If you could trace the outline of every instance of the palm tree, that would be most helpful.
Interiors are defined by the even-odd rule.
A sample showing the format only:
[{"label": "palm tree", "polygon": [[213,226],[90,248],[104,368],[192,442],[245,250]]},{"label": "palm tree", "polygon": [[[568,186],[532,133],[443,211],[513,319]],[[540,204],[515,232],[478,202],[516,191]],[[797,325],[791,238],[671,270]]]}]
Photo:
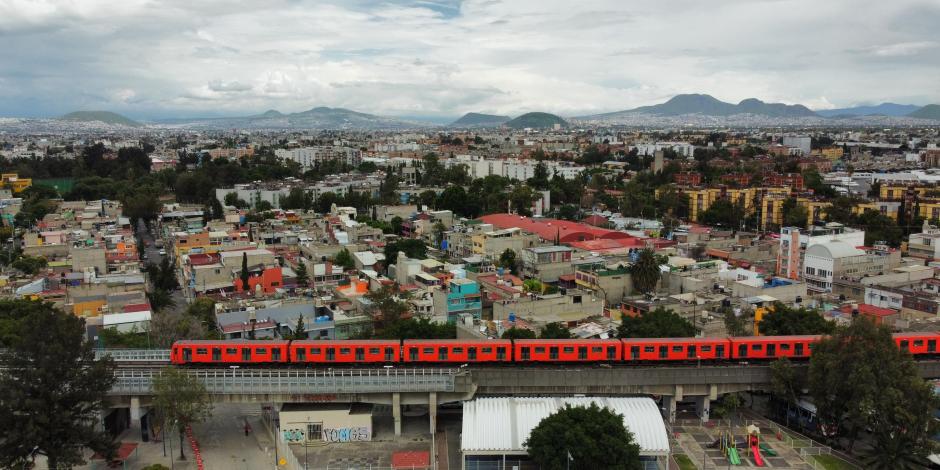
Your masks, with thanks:
[{"label": "palm tree", "polygon": [[649,249],[645,249],[640,252],[635,263],[631,266],[630,271],[635,289],[645,294],[653,291],[660,279],[660,270],[659,263],[653,250]]}]

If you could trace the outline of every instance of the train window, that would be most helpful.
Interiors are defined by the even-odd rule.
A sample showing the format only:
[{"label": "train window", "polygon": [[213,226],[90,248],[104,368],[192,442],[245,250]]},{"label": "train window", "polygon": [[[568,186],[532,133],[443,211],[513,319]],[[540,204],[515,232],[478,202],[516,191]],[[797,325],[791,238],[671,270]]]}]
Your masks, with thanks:
[{"label": "train window", "polygon": [[794,351],[795,355],[800,356],[804,355],[804,345],[801,343],[796,343],[794,346]]},{"label": "train window", "polygon": [[423,348],[423,354],[428,355],[434,354],[432,353],[434,352],[433,348]]},{"label": "train window", "polygon": [[680,354],[683,350],[683,346],[673,346],[672,349],[673,352],[680,352]]},{"label": "train window", "polygon": [[644,352],[649,353],[654,353],[655,351],[655,347],[653,346],[645,346],[644,348]]},{"label": "train window", "polygon": [[484,353],[492,353],[492,348],[490,347],[484,347],[482,351]]},{"label": "train window", "polygon": [[448,352],[446,347],[440,347],[439,349],[438,360],[444,361],[448,360]]},{"label": "train window", "polygon": [[321,349],[319,348],[310,348],[310,354],[315,355],[320,355],[321,353]]},{"label": "train window", "polygon": [[215,361],[221,361],[221,357],[222,353],[221,352],[221,348],[212,348],[212,360]]},{"label": "train window", "polygon": [[202,355],[207,354],[207,349],[205,348],[197,348],[196,353]]},{"label": "train window", "polygon": [[724,345],[717,345],[716,348],[716,354],[715,352],[716,357],[720,358],[724,356],[725,351],[723,350],[725,349]]},{"label": "train window", "polygon": [[341,348],[340,350],[340,354],[345,355],[346,355],[350,354],[351,350],[350,348]]},{"label": "train window", "polygon": [[379,354],[380,352],[380,348],[369,348],[369,354]]},{"label": "train window", "polygon": [[909,347],[909,341],[905,340],[902,340],[900,343],[900,349],[905,350],[907,350]]},{"label": "train window", "polygon": [[251,360],[251,349],[249,348],[242,348],[242,361],[246,362]]},{"label": "train window", "polygon": [[914,342],[914,346],[917,347],[921,347],[924,345],[924,341],[922,340],[915,340]]},{"label": "train window", "polygon": [[237,349],[235,348],[226,348],[225,354],[237,354]]},{"label": "train window", "polygon": [[280,361],[281,357],[281,349],[277,348],[272,348],[272,361]]},{"label": "train window", "polygon": [[530,348],[528,347],[522,347],[520,348],[521,356],[521,360],[529,360],[531,359],[530,352]]},{"label": "train window", "polygon": [[775,356],[776,354],[776,345],[774,344],[768,344],[767,347],[767,355],[770,356]]},{"label": "train window", "polygon": [[384,359],[387,361],[392,361],[394,358],[394,349],[390,347],[386,347],[385,350]]},{"label": "train window", "polygon": [[586,360],[587,358],[587,347],[578,347],[578,359],[581,360]]},{"label": "train window", "polygon": [[927,344],[927,348],[928,352],[935,352],[936,350],[936,340],[928,340]]},{"label": "train window", "polygon": [[364,361],[365,359],[365,348],[355,348],[355,360],[360,361]]},{"label": "train window", "polygon": [[663,359],[668,358],[668,347],[666,346],[660,346],[659,349],[659,357]]},{"label": "train window", "polygon": [[712,349],[713,348],[709,345],[704,345],[701,347],[701,351],[704,352],[710,352]]},{"label": "train window", "polygon": [[574,347],[564,347],[563,349],[564,353],[573,353],[574,351]]},{"label": "train window", "polygon": [[604,350],[603,349],[602,347],[592,347],[592,353],[600,353]]},{"label": "train window", "polygon": [[296,359],[299,361],[306,361],[306,350],[303,348],[298,348],[296,351]]},{"label": "train window", "polygon": [[418,361],[419,359],[418,355],[419,351],[418,352],[419,348],[415,347],[413,347],[409,349],[409,357],[411,361]]},{"label": "train window", "polygon": [[267,353],[266,348],[256,348],[256,353],[260,355],[263,355]]},{"label": "train window", "polygon": [[326,360],[328,361],[332,361],[336,360],[336,353],[335,348],[331,347],[327,348],[326,349]]},{"label": "train window", "polygon": [[505,360],[506,358],[506,348],[504,347],[499,347],[496,349],[497,359],[498,360]]},{"label": "train window", "polygon": [[745,344],[741,344],[740,346],[739,344],[738,356],[743,357],[741,358],[747,357],[747,345]]},{"label": "train window", "polygon": [[[635,359],[633,360],[639,359],[640,355],[639,348],[639,346],[631,346],[631,359]],[[648,351],[651,352],[653,351]]]},{"label": "train window", "polygon": [[781,351],[789,351],[790,349],[790,345],[788,344],[780,344],[780,347]]},{"label": "train window", "polygon": [[477,359],[477,349],[474,347],[468,347],[467,350],[468,356],[468,360],[472,361]]},{"label": "train window", "polygon": [[612,360],[616,359],[617,354],[616,353],[616,349],[618,349],[614,346],[608,346],[607,349],[607,358],[608,360]]},{"label": "train window", "polygon": [[545,347],[536,347],[534,351],[538,354],[544,354],[545,352]]},{"label": "train window", "polygon": [[549,358],[553,360],[557,360],[559,357],[559,348],[557,347],[550,347],[549,350]]},{"label": "train window", "polygon": [[453,349],[453,353],[456,354],[462,354],[463,352],[463,348],[459,347],[454,347]]},{"label": "train window", "polygon": [[750,348],[754,351],[759,351],[763,349],[763,345],[761,344],[753,344]]}]

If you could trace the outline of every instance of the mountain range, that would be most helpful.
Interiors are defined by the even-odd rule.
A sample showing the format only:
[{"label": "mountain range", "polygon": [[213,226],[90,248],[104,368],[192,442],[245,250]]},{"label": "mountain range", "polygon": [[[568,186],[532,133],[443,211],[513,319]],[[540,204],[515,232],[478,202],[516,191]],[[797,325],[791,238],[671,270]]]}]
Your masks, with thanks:
[{"label": "mountain range", "polygon": [[140,127],[142,124],[116,113],[108,111],[76,111],[58,118],[62,120],[78,122],[100,122],[105,124],[126,126],[131,127]]},{"label": "mountain range", "polygon": [[882,103],[878,105],[868,106],[859,106],[848,108],[842,108],[822,110],[815,110],[816,114],[825,117],[869,116],[907,116],[921,108],[915,105],[905,105],[893,103]]},{"label": "mountain range", "polygon": [[627,110],[581,117],[577,119],[584,120],[608,119],[627,114],[646,114],[662,116],[678,116],[692,114],[698,114],[710,116],[728,116],[740,114],[750,114],[777,117],[794,117],[815,116],[813,111],[803,105],[788,105],[780,103],[766,103],[760,100],[753,98],[743,100],[737,104],[727,103],[705,94],[681,94],[675,96],[664,103]]},{"label": "mountain range", "polygon": [[471,112],[464,115],[455,121],[450,123],[448,127],[464,128],[475,127],[497,127],[511,120],[512,118],[508,116],[504,116],[478,113]]}]

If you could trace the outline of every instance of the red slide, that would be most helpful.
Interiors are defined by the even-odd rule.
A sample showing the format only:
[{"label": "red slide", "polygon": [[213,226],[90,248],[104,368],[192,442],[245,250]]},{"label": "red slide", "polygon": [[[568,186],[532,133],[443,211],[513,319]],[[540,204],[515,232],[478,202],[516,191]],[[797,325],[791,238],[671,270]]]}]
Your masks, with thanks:
[{"label": "red slide", "polygon": [[765,465],[758,445],[756,444],[752,444],[751,449],[754,461],[757,466],[761,467]]}]

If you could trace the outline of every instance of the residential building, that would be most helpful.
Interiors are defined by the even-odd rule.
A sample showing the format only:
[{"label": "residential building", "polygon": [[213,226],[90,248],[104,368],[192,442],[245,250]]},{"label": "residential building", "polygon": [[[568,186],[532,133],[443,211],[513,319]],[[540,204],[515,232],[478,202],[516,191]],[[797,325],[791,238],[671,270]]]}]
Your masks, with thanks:
[{"label": "residential building", "polygon": [[574,274],[574,268],[571,262],[574,250],[566,246],[535,246],[521,250],[522,266],[523,277],[540,279],[542,282],[555,283],[561,275]]},{"label": "residential building", "polygon": [[835,223],[829,223],[824,226],[814,226],[804,231],[794,227],[782,227],[779,241],[780,245],[777,254],[777,275],[792,279],[799,279],[802,272],[803,256],[807,247],[815,244],[833,241],[841,241],[852,247],[864,246],[865,231],[845,227],[841,224]]},{"label": "residential building", "polygon": [[848,244],[842,241],[831,241],[812,245],[805,250],[803,266],[803,278],[810,290],[814,292],[832,292],[834,279],[845,277],[857,278],[872,275],[882,274],[900,265],[901,258],[900,251],[883,246],[862,249]]},{"label": "residential building", "polygon": [[475,281],[464,278],[453,278],[442,288],[432,288],[434,317],[452,323],[463,317],[471,317],[478,320],[482,318],[482,299],[480,285]]}]

